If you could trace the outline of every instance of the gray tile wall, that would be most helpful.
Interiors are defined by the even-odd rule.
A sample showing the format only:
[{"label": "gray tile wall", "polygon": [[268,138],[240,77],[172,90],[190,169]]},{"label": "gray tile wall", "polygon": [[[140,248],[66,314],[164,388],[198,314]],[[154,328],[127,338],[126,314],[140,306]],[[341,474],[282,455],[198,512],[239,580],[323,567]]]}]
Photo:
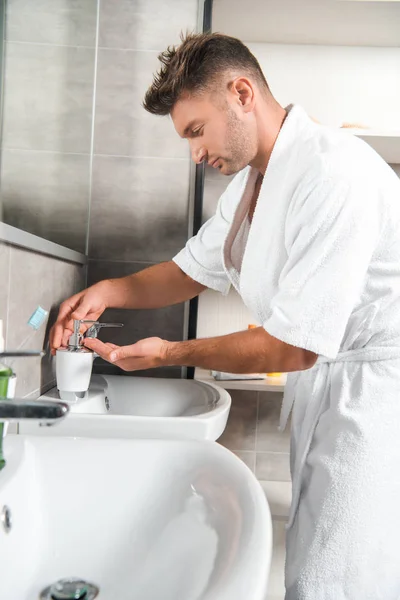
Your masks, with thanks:
[{"label": "gray tile wall", "polygon": [[[121,276],[171,258],[186,243],[188,228],[189,175],[190,160],[187,144],[177,136],[170,118],[150,116],[141,105],[145,92],[152,81],[152,74],[161,66],[156,56],[169,45],[179,43],[180,31],[195,31],[197,23],[198,0],[155,0],[150,3],[142,0],[95,0],[43,0],[33,3],[29,0],[9,0],[7,8],[4,119],[1,172],[3,213],[5,222],[84,253],[89,228],[89,284],[104,278]],[[156,335],[174,340],[184,337],[184,310],[183,306],[154,311],[109,311],[103,318],[124,321],[124,330],[109,332],[110,338],[121,344],[132,343],[141,337]],[[71,281],[71,265],[27,253],[23,258],[19,250],[5,247],[3,251],[8,270],[11,258],[25,277],[23,266],[26,259],[31,276],[61,278],[65,285],[42,293],[51,303],[61,301],[77,288]],[[25,321],[35,307],[36,298],[28,302],[16,295],[15,272],[12,268],[10,290],[0,292],[0,303],[10,306],[9,332],[17,330],[23,312]],[[33,392],[42,383],[36,367],[20,380],[19,393]],[[181,369],[153,370],[150,375],[180,377]],[[96,361],[96,370],[114,371],[116,367]],[[51,369],[46,367],[41,377],[46,385]],[[96,48],[97,11],[100,5],[98,43]],[[80,288],[84,287],[85,281],[80,277]]]},{"label": "gray tile wall", "polygon": [[263,488],[268,500],[272,518],[273,536],[273,548],[267,596],[265,600],[283,600],[285,593],[284,586],[285,540],[286,531],[285,526],[289,512],[291,500],[291,488],[289,462],[290,434],[290,422],[283,433],[278,432],[279,417],[283,394],[279,393],[229,390],[232,400],[232,406],[226,430],[218,441],[236,454],[255,474]]},{"label": "gray tile wall", "polygon": [[97,0],[42,0],[38,3],[27,0],[9,0],[7,4],[5,42],[5,80],[1,170],[3,214],[6,223],[82,252],[85,252],[89,206],[91,167],[91,154],[97,11]]},{"label": "gray tile wall", "polygon": [[[29,336],[29,341],[23,346],[27,349],[41,349],[45,347],[50,327],[58,311],[58,307],[62,300],[82,289],[85,276],[84,267],[3,243],[0,247],[0,280],[2,284],[0,290],[0,318],[4,322],[6,349],[15,349]],[[32,395],[36,397],[54,385],[53,361],[48,354],[43,358],[18,358],[11,364],[17,375],[17,395],[22,396]],[[50,312],[49,317],[37,332],[26,324],[38,304]]]},{"label": "gray tile wall", "polygon": [[283,394],[274,392],[262,392],[229,390],[232,400],[232,406],[226,429],[219,440],[220,443],[237,454],[249,467],[256,475],[258,479],[263,481],[290,482],[289,459],[290,435],[290,422],[284,433],[278,432],[280,410]]},{"label": "gray tile wall", "polygon": [[[180,31],[196,30],[198,0],[173,0],[169,3],[159,0],[151,2],[124,0],[103,0],[100,4],[99,37],[94,134],[93,176],[89,236],[89,256],[88,283],[93,283],[102,279],[122,276],[133,273],[159,262],[169,260],[181,249],[187,240],[190,168],[190,159],[187,143],[179,138],[169,117],[157,117],[146,112],[141,105],[146,91],[153,79],[153,74],[159,67],[158,54],[172,44],[179,43]],[[155,335],[173,340],[183,339],[184,333],[184,306],[178,306],[165,309],[139,312],[109,310],[103,317],[108,320],[124,322],[125,328],[102,332],[102,338],[121,344],[130,344],[144,337]],[[181,369],[154,369],[142,375],[180,377]],[[97,371],[118,372],[117,367],[102,363],[97,359],[95,366]]]},{"label": "gray tile wall", "polygon": [[[162,335],[173,342],[182,339],[184,311],[184,306],[181,304],[157,310],[141,310],[107,309],[103,315],[102,320],[109,322],[121,322],[125,326],[120,329],[104,329],[101,333],[101,340],[110,341],[119,345],[132,344],[143,338]],[[122,277],[141,270],[153,263],[129,262],[89,261],[88,276],[88,286],[109,277]],[[163,369],[153,369],[149,371],[135,371],[134,376],[139,375],[163,377],[181,377],[181,368],[165,368]],[[98,373],[118,374],[122,371],[117,367],[97,358],[94,364],[94,371]]]},{"label": "gray tile wall", "polygon": [[[90,171],[97,7],[97,0],[41,0],[35,3],[28,0],[8,0],[7,5],[5,41],[5,81],[1,173],[1,201],[4,220],[12,225],[79,251],[85,252],[90,184]],[[0,244],[0,318],[4,321],[6,348],[17,348],[29,334],[34,333],[24,347],[30,349],[40,349],[46,346],[49,330],[62,300],[84,287],[86,276],[84,267],[7,244]],[[17,394],[37,396],[54,385],[53,361],[47,356],[43,359],[18,359],[11,363],[18,376]],[[50,311],[50,316],[36,333],[26,323],[38,304]]]}]

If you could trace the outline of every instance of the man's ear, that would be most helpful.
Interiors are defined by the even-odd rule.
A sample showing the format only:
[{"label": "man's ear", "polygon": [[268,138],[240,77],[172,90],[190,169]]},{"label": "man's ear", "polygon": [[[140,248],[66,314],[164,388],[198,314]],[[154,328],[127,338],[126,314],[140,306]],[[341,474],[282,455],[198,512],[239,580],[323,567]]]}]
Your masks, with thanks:
[{"label": "man's ear", "polygon": [[254,109],[255,101],[255,94],[254,87],[252,83],[248,78],[244,77],[239,77],[230,82],[230,89],[231,93],[235,95],[235,100],[245,112],[250,112]]}]

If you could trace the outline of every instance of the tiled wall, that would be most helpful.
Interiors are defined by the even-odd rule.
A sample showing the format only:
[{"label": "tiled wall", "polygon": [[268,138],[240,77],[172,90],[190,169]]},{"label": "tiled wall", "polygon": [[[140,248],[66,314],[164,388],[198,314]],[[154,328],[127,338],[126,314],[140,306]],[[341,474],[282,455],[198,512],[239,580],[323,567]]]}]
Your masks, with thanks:
[{"label": "tiled wall", "polygon": [[[190,170],[190,160],[187,143],[179,138],[169,117],[155,117],[140,107],[144,95],[152,80],[152,74],[161,66],[156,56],[169,45],[179,43],[180,31],[196,30],[198,5],[197,0],[183,0],[142,2],[102,0],[100,4],[98,57],[94,133],[93,181],[89,235],[89,259],[88,280],[90,284],[105,278],[127,275],[159,262],[171,259],[185,244],[188,234],[188,214]],[[173,340],[183,339],[184,331],[184,305],[159,310],[134,312],[110,310],[105,313],[104,320],[124,322],[125,327],[117,331],[105,330],[101,337],[122,344],[132,343],[141,338],[156,335]],[[180,376],[181,370],[176,368],[150,370],[147,375]],[[116,372],[118,368],[97,361],[97,371]]]},{"label": "tiled wall", "polygon": [[88,214],[89,208],[93,98],[97,12],[97,0],[84,0],[73,2],[62,0],[44,0],[38,3],[27,0],[8,0],[6,9],[4,96],[2,146],[1,186],[4,220],[9,224],[78,251],[85,252]]},{"label": "tiled wall", "polygon": [[[41,349],[62,300],[83,288],[84,278],[84,267],[6,244],[0,244],[0,318],[4,321],[6,348],[15,349],[23,342],[30,333],[34,334],[23,348],[30,349]],[[36,397],[54,385],[53,361],[48,354],[43,358],[18,358],[11,364],[17,375],[17,396],[31,395]],[[38,304],[50,311],[49,321],[36,332],[26,324]]]},{"label": "tiled wall", "polygon": [[234,390],[229,390],[232,400],[232,406],[226,430],[218,441],[237,454],[249,467],[256,475],[259,480],[272,481],[290,482],[290,477],[288,456],[289,450],[289,425],[284,433],[278,432],[279,417],[283,394],[274,392],[261,392]]},{"label": "tiled wall", "polygon": [[[95,52],[97,0],[67,3],[63,0],[50,0],[37,3],[26,0],[7,0],[5,42],[4,107],[2,139],[1,200],[4,219],[7,223],[81,252],[85,252],[90,182],[90,160]],[[7,349],[16,349],[33,330],[27,326],[27,321],[38,305],[50,311],[50,318],[29,340],[25,347],[29,349],[40,349],[46,346],[49,331],[61,301],[84,287],[86,276],[82,266],[3,243],[0,248],[0,317],[5,323]],[[48,355],[42,359],[16,359],[12,365],[17,374],[17,396],[37,396],[54,385],[53,361]]]},{"label": "tiled wall", "polygon": [[[86,281],[90,284],[104,278],[122,276],[171,258],[187,242],[190,163],[187,143],[178,137],[169,118],[150,115],[141,106],[144,94],[160,64],[156,56],[170,44],[179,43],[180,32],[197,30],[198,0],[153,0],[149,2],[126,0],[43,0],[38,4],[29,0],[8,0],[6,16],[4,126],[2,140],[1,190],[5,222],[84,253],[88,242],[89,262]],[[132,343],[140,338],[155,334],[176,341],[184,336],[184,305],[155,311],[107,311],[103,320],[123,321],[123,330],[111,330],[101,335],[121,344]],[[77,288],[67,284],[63,274],[72,269],[72,265],[16,249],[7,249],[12,256],[24,257],[33,276],[44,268],[47,277],[53,271],[64,280],[56,295],[49,294],[48,302],[61,301]],[[34,299],[24,302],[11,292],[16,274],[12,268],[10,290],[2,291],[11,304],[23,302],[17,309],[30,314],[35,307]],[[20,393],[33,392],[38,380],[38,369],[34,368],[31,383],[21,377]],[[181,368],[151,370],[150,375],[181,376]],[[95,371],[114,371],[119,370],[97,359]],[[80,288],[87,282],[79,276]],[[18,325],[11,321],[10,332]]]},{"label": "tiled wall", "polygon": [[[101,319],[107,322],[123,323],[124,327],[120,329],[105,329],[102,333],[102,339],[121,345],[133,343],[144,337],[158,336],[162,335],[173,342],[182,339],[183,327],[183,304],[156,310],[142,310],[138,311],[118,309],[107,309]],[[138,271],[146,267],[148,263],[124,262],[103,261],[89,261],[88,285],[109,277],[122,277]],[[133,375],[140,375],[164,377],[181,377],[181,367],[171,368],[154,369],[147,371],[135,371]],[[94,371],[98,373],[118,374],[121,369],[97,358],[94,364]]]}]

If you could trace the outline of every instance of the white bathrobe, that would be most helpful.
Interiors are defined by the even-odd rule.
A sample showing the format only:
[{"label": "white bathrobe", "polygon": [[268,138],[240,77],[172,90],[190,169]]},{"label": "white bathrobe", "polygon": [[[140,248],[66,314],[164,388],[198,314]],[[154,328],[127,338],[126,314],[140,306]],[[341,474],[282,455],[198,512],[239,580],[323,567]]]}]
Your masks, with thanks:
[{"label": "white bathrobe", "polygon": [[226,295],[231,283],[268,333],[286,343],[312,351],[320,356],[313,369],[289,375],[281,413],[281,428],[285,426],[292,407],[291,462],[293,497],[287,528],[286,600],[400,600],[400,181],[390,167],[369,146],[348,132],[338,131],[315,124],[299,106],[292,106],[279,134],[265,174],[239,271],[232,265],[232,248],[247,216],[257,172],[249,166],[238,174],[221,197],[215,214],[173,259],[184,272],[204,285]]}]

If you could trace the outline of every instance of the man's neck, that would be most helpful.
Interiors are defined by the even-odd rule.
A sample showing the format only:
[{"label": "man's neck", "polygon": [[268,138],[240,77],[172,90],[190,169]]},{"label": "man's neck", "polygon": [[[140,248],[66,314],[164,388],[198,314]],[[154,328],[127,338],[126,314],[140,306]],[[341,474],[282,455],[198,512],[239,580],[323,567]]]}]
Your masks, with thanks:
[{"label": "man's neck", "polygon": [[280,131],[288,113],[285,109],[278,104],[276,106],[272,107],[268,105],[265,111],[261,111],[258,116],[259,144],[259,150],[255,158],[250,163],[250,165],[258,170],[264,176],[275,144]]}]

